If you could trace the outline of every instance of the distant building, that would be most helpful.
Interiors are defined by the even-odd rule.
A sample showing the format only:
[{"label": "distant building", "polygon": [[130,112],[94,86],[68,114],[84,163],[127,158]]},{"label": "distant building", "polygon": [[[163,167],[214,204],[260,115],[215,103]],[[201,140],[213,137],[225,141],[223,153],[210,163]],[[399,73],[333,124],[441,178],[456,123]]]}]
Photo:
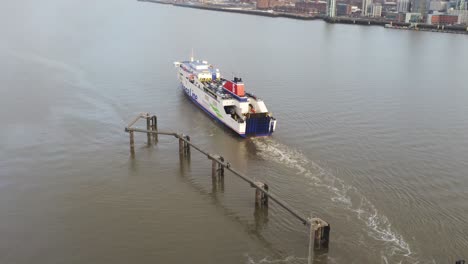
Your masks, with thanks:
[{"label": "distant building", "polygon": [[376,18],[381,17],[382,11],[382,5],[379,3],[375,3],[371,5],[371,11],[369,15],[370,16]]},{"label": "distant building", "polygon": [[460,10],[464,10],[468,9],[466,7],[467,5],[466,0],[456,0],[456,4],[455,9]]},{"label": "distant building", "polygon": [[326,14],[327,12],[327,2],[321,1],[315,1],[313,2],[296,2],[295,5],[296,9],[298,12],[307,13],[315,13]]},{"label": "distant building", "polygon": [[446,12],[450,15],[457,15],[458,17],[458,24],[463,24],[468,25],[468,10],[458,10],[450,9]]},{"label": "distant building", "polygon": [[385,18],[388,20],[399,22],[404,22],[405,20],[405,13],[395,12],[388,12],[385,14]]},{"label": "distant building", "polygon": [[267,0],[257,0],[257,1],[256,5],[257,9],[269,9],[270,7],[269,2],[271,1]]},{"label": "distant building", "polygon": [[397,11],[402,13],[406,13],[410,11],[410,1],[408,0],[397,0]]},{"label": "distant building", "polygon": [[362,16],[368,16],[370,8],[371,3],[372,5],[372,0],[362,0]]},{"label": "distant building", "polygon": [[352,6],[348,4],[340,3],[338,3],[337,6],[336,11],[336,15],[339,16],[347,16],[351,14],[352,10]]},{"label": "distant building", "polygon": [[442,25],[453,25],[458,23],[458,21],[459,17],[457,15],[439,14],[431,14],[429,15],[428,16],[428,22],[429,24]]},{"label": "distant building", "polygon": [[397,3],[395,2],[384,2],[382,6],[382,12],[393,12],[397,11],[396,6],[397,8]]},{"label": "distant building", "polygon": [[429,8],[430,11],[443,11],[447,10],[448,4],[448,2],[444,1],[439,1],[435,0],[437,1],[430,1]]},{"label": "distant building", "polygon": [[336,15],[336,0],[327,0],[327,16],[330,17],[335,17]]},{"label": "distant building", "polygon": [[278,12],[293,13],[298,13],[298,11],[295,6],[294,4],[289,4],[285,5],[281,5],[273,7],[273,10]]},{"label": "distant building", "polygon": [[269,9],[272,9],[278,6],[286,5],[287,3],[283,1],[275,0],[269,0]]},{"label": "distant building", "polygon": [[410,12],[417,12],[423,14],[423,15],[427,13],[427,6],[428,0],[411,0],[410,5]]},{"label": "distant building", "polygon": [[405,16],[405,23],[417,23],[421,22],[422,18],[422,17],[421,13],[406,13]]}]

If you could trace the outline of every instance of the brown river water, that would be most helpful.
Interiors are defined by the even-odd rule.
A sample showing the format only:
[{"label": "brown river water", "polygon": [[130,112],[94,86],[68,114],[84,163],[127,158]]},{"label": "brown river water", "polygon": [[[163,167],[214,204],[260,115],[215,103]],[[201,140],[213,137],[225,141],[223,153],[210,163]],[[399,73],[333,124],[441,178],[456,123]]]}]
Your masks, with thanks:
[{"label": "brown river water", "polygon": [[[193,151],[190,163],[179,162],[176,138],[161,136],[158,145],[147,147],[145,134],[136,134],[136,157],[130,158],[125,124],[141,111],[158,114],[159,129],[179,131],[191,136],[192,141],[211,152],[223,155],[235,168],[251,177],[269,183],[270,189],[301,213],[326,219],[332,226],[329,254],[315,258],[314,263],[453,263],[468,256],[468,86],[467,82],[468,36],[392,30],[379,27],[327,24],[321,21],[301,21],[199,10],[127,0],[93,1],[26,0],[5,2],[0,9],[0,85],[0,263],[307,263],[309,242],[306,228],[276,204],[270,203],[267,217],[257,217],[254,208],[254,191],[246,183],[226,172],[224,190],[212,189],[210,161]],[[217,65],[225,77],[242,76],[248,90],[260,96],[278,120],[277,131],[272,137],[241,139],[212,120],[185,97],[177,81],[173,61],[188,59],[192,47],[196,56]]]}]

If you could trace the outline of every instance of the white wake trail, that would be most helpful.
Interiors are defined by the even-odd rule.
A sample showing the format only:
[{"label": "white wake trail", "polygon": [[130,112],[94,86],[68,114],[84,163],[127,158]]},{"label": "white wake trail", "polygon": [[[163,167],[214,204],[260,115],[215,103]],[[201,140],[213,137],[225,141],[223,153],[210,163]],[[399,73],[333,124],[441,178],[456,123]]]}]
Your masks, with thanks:
[{"label": "white wake trail", "polygon": [[307,159],[300,151],[293,149],[270,138],[254,138],[253,141],[258,150],[258,154],[264,159],[270,161],[286,166],[296,171],[296,175],[300,175],[309,179],[311,185],[329,190],[331,194],[330,200],[342,206],[353,213],[357,219],[363,223],[369,228],[368,235],[374,239],[388,244],[385,254],[384,259],[396,255],[413,258],[409,256],[412,254],[410,247],[403,237],[395,231],[387,217],[379,212],[373,204],[353,186],[348,185],[342,180],[312,161]]}]

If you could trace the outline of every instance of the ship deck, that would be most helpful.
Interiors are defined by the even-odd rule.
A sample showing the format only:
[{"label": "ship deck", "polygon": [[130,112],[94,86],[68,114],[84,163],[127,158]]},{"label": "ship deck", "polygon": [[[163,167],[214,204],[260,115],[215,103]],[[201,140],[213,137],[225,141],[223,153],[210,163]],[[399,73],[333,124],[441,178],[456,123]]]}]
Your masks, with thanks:
[{"label": "ship deck", "polygon": [[203,87],[204,91],[216,99],[233,99],[242,102],[247,102],[248,100],[249,95],[250,94],[246,93],[246,96],[241,97],[236,95],[225,89],[224,88],[222,83],[227,80],[220,78],[222,79],[210,82],[202,82]]}]

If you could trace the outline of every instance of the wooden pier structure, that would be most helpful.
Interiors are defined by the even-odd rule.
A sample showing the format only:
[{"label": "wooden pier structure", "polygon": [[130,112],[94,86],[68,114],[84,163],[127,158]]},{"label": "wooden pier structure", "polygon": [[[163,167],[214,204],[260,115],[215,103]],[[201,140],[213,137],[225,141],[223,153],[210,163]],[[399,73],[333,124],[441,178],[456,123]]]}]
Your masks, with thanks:
[{"label": "wooden pier structure", "polygon": [[[141,113],[131,121],[125,128],[125,132],[129,133],[130,139],[130,153],[133,158],[135,154],[134,136],[135,132],[147,134],[147,140],[148,144],[157,143],[159,135],[173,136],[179,140],[179,156],[181,160],[184,158],[190,158],[191,149],[194,149],[204,155],[212,161],[211,173],[214,186],[224,185],[224,175],[226,170],[248,183],[253,188],[255,188],[255,204],[256,208],[267,208],[270,200],[276,203],[305,225],[309,228],[311,245],[309,245],[309,250],[319,251],[323,252],[328,250],[330,234],[330,224],[322,219],[318,218],[307,217],[298,212],[285,202],[269,190],[269,186],[265,183],[256,181],[241,173],[231,166],[222,156],[209,153],[193,143],[188,135],[167,131],[162,131],[158,129],[157,116],[149,113]],[[141,129],[133,126],[141,119],[146,120],[146,129]]]}]

